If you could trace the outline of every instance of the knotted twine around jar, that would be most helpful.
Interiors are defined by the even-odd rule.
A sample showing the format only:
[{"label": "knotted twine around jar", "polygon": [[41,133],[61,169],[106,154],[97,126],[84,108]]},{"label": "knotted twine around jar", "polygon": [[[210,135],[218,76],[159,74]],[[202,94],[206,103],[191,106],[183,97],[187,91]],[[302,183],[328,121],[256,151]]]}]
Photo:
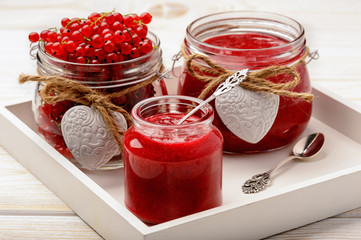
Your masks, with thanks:
[{"label": "knotted twine around jar", "polygon": [[128,126],[132,125],[131,115],[123,108],[112,103],[110,99],[116,98],[137,90],[150,84],[160,77],[156,75],[133,86],[124,89],[120,91],[109,94],[104,94],[98,91],[80,83],[60,76],[28,75],[21,74],[19,77],[19,83],[22,84],[26,82],[44,82],[45,84],[43,88],[39,91],[39,95],[45,103],[52,104],[67,100],[75,102],[75,103],[91,107],[98,111],[102,116],[107,126],[114,137],[118,145],[121,152],[122,152],[122,145],[121,136],[123,136],[125,132],[120,129],[113,116],[112,112],[119,112],[124,116],[127,122]]},{"label": "knotted twine around jar", "polygon": [[[303,92],[301,93],[290,90],[298,85],[300,81],[300,77],[298,73],[295,69],[298,64],[306,64],[304,61],[309,54],[309,50],[307,46],[304,54],[296,63],[291,66],[271,66],[255,71],[249,72],[246,79],[239,84],[243,88],[257,92],[260,91],[267,92],[283,96],[300,98],[310,102],[313,100],[313,94]],[[198,98],[204,100],[213,89],[229,77],[235,73],[226,69],[210,60],[210,58],[204,55],[196,53],[189,55],[185,52],[185,46],[183,43],[181,50],[181,52],[185,60],[186,68],[190,74],[197,79],[207,83],[205,87]],[[286,74],[291,76],[294,80],[283,83],[275,83],[267,79],[278,75],[280,74]],[[197,63],[197,59],[205,62],[208,66]],[[209,75],[203,75],[198,72],[206,73]]]}]

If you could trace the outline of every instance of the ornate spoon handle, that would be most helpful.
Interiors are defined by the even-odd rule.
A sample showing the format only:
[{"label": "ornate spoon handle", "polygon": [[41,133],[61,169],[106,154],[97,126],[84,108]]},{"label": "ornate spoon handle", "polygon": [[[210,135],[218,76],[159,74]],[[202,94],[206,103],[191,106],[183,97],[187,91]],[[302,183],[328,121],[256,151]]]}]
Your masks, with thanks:
[{"label": "ornate spoon handle", "polygon": [[177,124],[178,125],[182,124],[187,118],[196,112],[202,107],[206,104],[214,99],[219,96],[230,91],[232,88],[240,84],[247,77],[249,70],[250,69],[244,69],[240,71],[239,71],[227,78],[224,82],[220,84],[212,95],[206,99],[200,104],[180,120]]},{"label": "ornate spoon handle", "polygon": [[256,193],[266,188],[269,184],[271,180],[272,173],[283,165],[291,160],[295,159],[300,157],[298,157],[293,155],[284,159],[271,169],[263,173],[257,174],[253,176],[244,183],[242,187],[242,191],[247,194]]}]

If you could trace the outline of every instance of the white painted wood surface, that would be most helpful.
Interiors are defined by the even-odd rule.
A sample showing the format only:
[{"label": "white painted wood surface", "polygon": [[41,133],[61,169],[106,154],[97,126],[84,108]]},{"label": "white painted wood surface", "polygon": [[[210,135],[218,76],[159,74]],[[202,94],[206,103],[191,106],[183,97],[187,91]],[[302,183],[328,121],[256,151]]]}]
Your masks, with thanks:
[{"label": "white painted wood surface", "polygon": [[[150,27],[161,39],[165,63],[169,68],[171,58],[178,50],[187,25],[195,18],[213,12],[233,10],[248,10],[271,11],[286,15],[296,19],[304,25],[309,46],[312,50],[319,49],[320,59],[309,64],[310,75],[313,81],[349,100],[361,110],[361,0],[325,0],[321,1],[309,0],[276,0],[272,1],[256,0],[174,0],[125,0],[121,1],[109,0],[48,0],[0,0],[0,104],[32,99],[33,86],[29,84],[20,86],[17,82],[17,78],[20,73],[35,74],[35,63],[29,58],[29,43],[26,37],[30,31],[38,31],[53,26],[58,26],[62,17],[86,16],[92,11],[108,11],[114,8],[123,13],[149,11],[154,13],[154,20]],[[56,196],[50,191],[2,148],[0,146],[0,239],[102,239]],[[348,212],[277,235],[269,237],[269,239],[361,239],[361,208]],[[10,136],[3,136],[0,132],[0,137],[12,138]]]}]

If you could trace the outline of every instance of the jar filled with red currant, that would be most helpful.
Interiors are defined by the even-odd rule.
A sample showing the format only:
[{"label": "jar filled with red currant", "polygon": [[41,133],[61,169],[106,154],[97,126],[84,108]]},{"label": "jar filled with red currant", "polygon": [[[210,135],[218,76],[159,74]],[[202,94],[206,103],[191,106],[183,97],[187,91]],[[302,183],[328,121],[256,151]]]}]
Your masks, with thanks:
[{"label": "jar filled with red currant", "polygon": [[[279,70],[284,66],[291,71],[297,73],[299,81],[296,86],[289,90],[291,94],[300,93],[311,95],[311,86],[305,58],[308,54],[304,28],[300,23],[286,16],[264,12],[223,12],[201,17],[188,25],[183,47],[183,54],[186,60],[191,56],[197,54],[203,56],[227,71],[238,71],[244,69],[249,69],[251,74],[276,66]],[[239,86],[226,96],[222,96],[211,102],[216,111],[214,123],[220,130],[224,138],[224,151],[237,153],[248,152],[262,152],[280,148],[285,146],[297,138],[305,129],[311,117],[312,101],[307,101],[298,97],[263,93],[261,85],[260,91],[250,91]],[[217,68],[212,67],[197,59],[191,64],[185,64],[179,80],[178,94],[187,95],[197,97],[203,92],[208,83],[194,75],[212,77],[221,71]],[[286,84],[294,80],[292,76],[282,73],[263,79],[274,83],[273,87],[280,87],[276,84]],[[215,90],[215,86],[207,96]]]},{"label": "jar filled with red currant", "polygon": [[[36,47],[36,53],[32,52],[36,59],[39,76],[57,76],[74,81],[86,86],[102,95],[110,95],[149,81],[150,83],[120,96],[110,98],[111,103],[122,108],[130,113],[133,106],[140,101],[150,97],[168,94],[161,72],[162,66],[162,52],[159,39],[156,35],[148,30],[147,25],[151,20],[151,16],[148,12],[139,16],[135,14],[125,15],[113,11],[109,13],[93,13],[84,19],[80,18],[66,19],[61,20],[62,27],[58,32],[54,30],[44,30],[40,35],[40,39]],[[49,104],[38,93],[46,83],[41,81],[37,84],[35,97],[33,103],[33,108],[39,133],[57,150],[68,159],[79,165],[75,160],[62,135],[61,124],[62,119],[67,110],[80,103],[71,99]],[[119,153],[106,164],[99,167],[104,169],[115,168],[122,166]],[[37,42],[38,37],[33,32],[28,38],[33,42]]]}]

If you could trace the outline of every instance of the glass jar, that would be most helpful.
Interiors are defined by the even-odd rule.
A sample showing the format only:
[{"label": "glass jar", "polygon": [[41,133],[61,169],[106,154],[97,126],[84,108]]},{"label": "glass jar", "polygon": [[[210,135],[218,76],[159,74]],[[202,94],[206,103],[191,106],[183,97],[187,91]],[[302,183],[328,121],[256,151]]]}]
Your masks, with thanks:
[{"label": "glass jar", "polygon": [[124,174],[125,206],[145,223],[156,224],[215,207],[222,204],[222,136],[218,129],[212,125],[214,114],[213,110],[209,104],[204,106],[180,125],[176,124],[187,112],[201,103],[200,99],[184,96],[162,96],[144,100],[137,104],[132,111],[133,126],[127,130],[123,138],[124,158]]},{"label": "glass jar", "polygon": [[[307,54],[305,33],[303,26],[293,19],[281,15],[264,12],[240,12],[223,12],[202,17],[192,22],[187,28],[184,44],[185,54],[190,55],[196,53],[206,56],[212,61],[228,70],[236,71],[249,68],[251,72],[272,66],[293,66],[300,76],[300,83],[291,91],[300,92],[311,92],[311,85],[305,61],[300,61]],[[262,138],[252,142],[236,136],[224,123],[216,110],[214,123],[222,132],[224,139],[224,151],[238,153],[267,151],[280,148],[288,144],[294,140],[304,131],[311,116],[312,102],[308,102],[299,98],[280,96],[279,101],[278,111],[270,128]],[[185,65],[179,81],[178,94],[198,97],[206,83],[194,78],[187,70]],[[293,78],[284,74],[267,79],[275,83],[290,82]],[[235,105],[242,107],[243,111],[252,114],[253,109],[239,105],[237,101]],[[247,118],[257,120],[258,116],[248,115]],[[257,131],[261,131],[256,124],[250,123]],[[211,76],[207,73],[200,72],[201,75]],[[253,130],[246,127],[245,131]],[[214,100],[211,104],[214,108]]]},{"label": "glass jar", "polygon": [[[79,82],[92,88],[97,90],[103,94],[109,94],[117,92],[157,76],[162,66],[162,52],[159,39],[155,34],[149,32],[148,37],[153,43],[154,49],[149,53],[135,59],[115,63],[93,64],[83,64],[64,61],[47,54],[44,49],[44,43],[40,42],[37,48],[36,56],[38,71],[39,75],[52,76],[59,76]],[[33,104],[33,109],[39,133],[45,138],[47,142],[67,158],[80,167],[81,167],[72,155],[63,138],[61,128],[61,121],[63,116],[67,110],[77,104],[71,101],[66,101],[50,104],[44,102],[38,94],[44,83],[40,81],[36,88]],[[111,99],[112,103],[130,112],[133,106],[140,101],[147,98],[159,95],[167,95],[167,90],[163,79],[159,79],[144,87],[119,97]],[[105,165],[99,168],[104,169],[111,169],[121,167],[122,163],[119,154],[114,157]]]}]

